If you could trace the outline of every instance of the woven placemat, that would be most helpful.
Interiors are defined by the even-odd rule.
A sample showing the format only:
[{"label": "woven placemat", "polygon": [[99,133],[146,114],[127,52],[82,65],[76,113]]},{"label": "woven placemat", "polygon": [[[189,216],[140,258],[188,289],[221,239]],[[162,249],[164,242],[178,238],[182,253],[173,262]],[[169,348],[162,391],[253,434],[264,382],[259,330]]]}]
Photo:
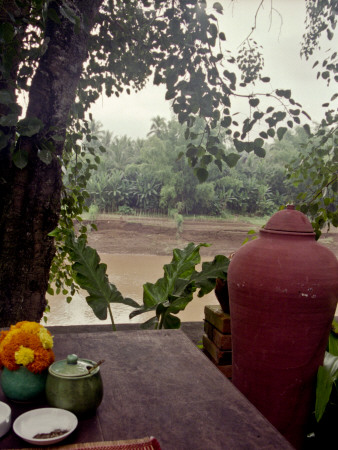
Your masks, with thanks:
[{"label": "woven placemat", "polygon": [[[65,450],[71,450],[75,449],[78,450],[109,450],[161,450],[159,443],[155,438],[151,437],[147,437],[145,438],[129,440],[111,441],[106,441],[86,443],[68,444],[70,445],[48,447],[44,447],[45,450],[51,449],[56,450],[60,449]],[[24,450],[32,450],[32,448],[28,449],[21,449]],[[41,450],[41,446],[37,448]]]}]

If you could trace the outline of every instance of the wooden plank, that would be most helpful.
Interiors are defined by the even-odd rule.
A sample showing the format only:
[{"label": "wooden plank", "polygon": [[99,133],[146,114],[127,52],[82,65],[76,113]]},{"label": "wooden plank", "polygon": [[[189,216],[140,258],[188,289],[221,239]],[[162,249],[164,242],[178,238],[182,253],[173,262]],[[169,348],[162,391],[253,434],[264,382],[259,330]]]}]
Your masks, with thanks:
[{"label": "wooden plank", "polygon": [[220,332],[225,333],[231,333],[230,319],[230,315],[223,312],[222,308],[218,305],[207,305],[204,310],[205,314],[205,320],[207,321],[217,328]]},{"label": "wooden plank", "polygon": [[204,330],[209,339],[221,350],[231,350],[232,348],[232,341],[231,334],[226,334],[222,333],[216,328],[211,324],[205,320],[204,325]]},{"label": "wooden plank", "polygon": [[232,364],[230,365],[218,365],[207,352],[204,352],[205,354],[209,359],[221,373],[225,376],[230,380],[232,379]]},{"label": "wooden plank", "polygon": [[228,365],[232,363],[232,351],[225,350],[221,350],[205,335],[203,335],[203,345],[204,349],[212,358],[218,365]]},{"label": "wooden plank", "polygon": [[223,374],[224,375],[229,379],[233,378],[232,377],[232,365],[216,365],[216,366]]}]

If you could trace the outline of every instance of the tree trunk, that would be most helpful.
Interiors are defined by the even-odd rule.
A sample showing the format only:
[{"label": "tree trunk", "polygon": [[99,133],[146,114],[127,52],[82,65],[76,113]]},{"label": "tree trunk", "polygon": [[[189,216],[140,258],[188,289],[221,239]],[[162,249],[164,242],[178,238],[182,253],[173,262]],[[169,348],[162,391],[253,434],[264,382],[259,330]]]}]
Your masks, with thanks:
[{"label": "tree trunk", "polygon": [[[46,305],[45,295],[48,286],[49,272],[55,250],[53,239],[47,235],[57,226],[59,217],[62,185],[60,160],[62,153],[70,107],[75,99],[76,89],[82,70],[82,66],[87,56],[88,38],[102,0],[73,0],[67,4],[71,5],[76,16],[81,18],[81,26],[76,27],[59,13],[60,21],[59,25],[52,21],[47,21],[45,38],[49,38],[47,50],[41,59],[33,79],[29,95],[29,103],[26,117],[36,117],[42,121],[44,125],[39,135],[20,138],[16,146],[28,153],[28,163],[25,168],[19,169],[13,164],[10,152],[3,150],[0,155],[0,327],[6,327],[20,320],[40,321]],[[46,164],[38,158],[39,141],[46,138],[54,144],[53,158],[51,164]],[[58,11],[58,2],[52,2],[49,7]],[[53,135],[63,136],[63,141],[53,141]]]}]

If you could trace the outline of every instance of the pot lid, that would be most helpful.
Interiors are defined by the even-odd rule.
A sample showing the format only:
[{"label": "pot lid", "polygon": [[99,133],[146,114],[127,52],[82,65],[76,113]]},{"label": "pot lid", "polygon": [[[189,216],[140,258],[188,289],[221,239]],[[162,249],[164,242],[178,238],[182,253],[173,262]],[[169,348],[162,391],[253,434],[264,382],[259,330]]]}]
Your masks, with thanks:
[{"label": "pot lid", "polygon": [[94,367],[96,363],[90,360],[78,358],[78,356],[74,354],[67,355],[67,359],[58,361],[53,363],[49,368],[49,372],[54,375],[61,377],[70,378],[76,378],[84,376],[94,372],[89,371]]},{"label": "pot lid", "polygon": [[262,231],[267,231],[287,233],[298,233],[311,235],[315,235],[313,228],[309,220],[306,215],[299,211],[295,209],[294,205],[287,205],[286,209],[281,210],[274,214],[269,220]]}]

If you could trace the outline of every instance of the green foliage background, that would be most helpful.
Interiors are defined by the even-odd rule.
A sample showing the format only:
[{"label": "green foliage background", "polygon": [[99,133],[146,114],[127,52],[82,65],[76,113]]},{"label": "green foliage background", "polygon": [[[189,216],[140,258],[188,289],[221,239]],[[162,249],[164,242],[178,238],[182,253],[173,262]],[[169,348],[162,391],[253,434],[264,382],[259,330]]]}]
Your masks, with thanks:
[{"label": "green foliage background", "polygon": [[[203,215],[226,217],[231,214],[264,216],[270,215],[287,203],[294,203],[311,216],[313,220],[321,207],[327,206],[327,214],[334,218],[337,207],[335,196],[336,186],[332,181],[320,198],[321,204],[303,206],[308,197],[316,197],[320,182],[329,177],[335,164],[333,158],[332,137],[311,156],[313,141],[318,145],[318,139],[311,137],[301,126],[286,132],[282,140],[276,139],[265,145],[266,157],[262,159],[253,153],[238,154],[233,144],[224,132],[220,140],[228,163],[221,172],[216,165],[210,165],[208,179],[203,183],[199,182],[188,158],[182,153],[186,145],[185,130],[174,118],[168,121],[160,117],[154,117],[147,138],[134,140],[125,136],[114,136],[108,131],[103,130],[99,122],[92,121],[91,126],[96,140],[89,145],[97,147],[92,155],[97,155],[99,148],[106,147],[96,171],[87,179],[88,196],[86,206],[98,213],[110,213],[131,214],[140,213]],[[77,176],[87,178],[88,166],[96,164],[97,156],[91,156],[87,141],[82,142],[82,155],[68,166],[67,174],[70,180],[72,172],[77,171]],[[320,172],[314,173],[314,169],[309,168],[313,160],[322,167]]]}]

